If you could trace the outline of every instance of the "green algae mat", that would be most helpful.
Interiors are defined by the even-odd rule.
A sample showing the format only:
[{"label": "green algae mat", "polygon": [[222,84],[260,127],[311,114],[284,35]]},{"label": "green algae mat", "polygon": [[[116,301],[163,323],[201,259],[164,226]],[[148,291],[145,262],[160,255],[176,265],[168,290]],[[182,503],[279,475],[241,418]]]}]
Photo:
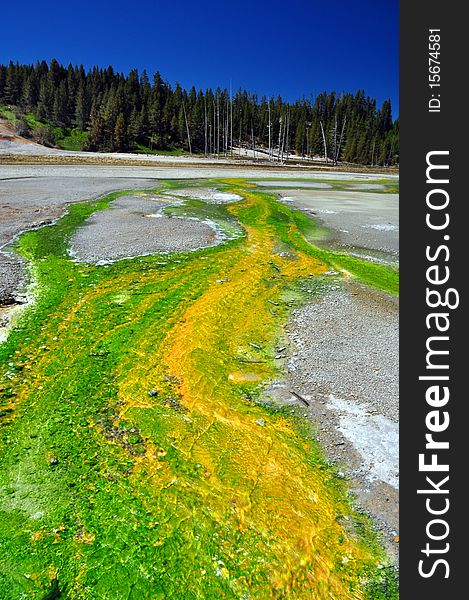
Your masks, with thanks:
[{"label": "green algae mat", "polygon": [[[292,304],[284,299],[304,279],[322,281],[331,270],[396,295],[399,277],[395,269],[315,246],[314,237],[320,230],[312,220],[242,181],[209,182],[243,198],[222,207],[194,201],[170,210],[196,218],[210,218],[230,232],[222,244],[191,252],[140,257],[98,266],[72,261],[67,251],[71,234],[95,211],[104,210],[119,194],[73,206],[55,225],[24,234],[14,249],[28,260],[35,299],[0,348],[0,447],[0,599],[239,599],[302,598],[339,600],[397,598],[396,581],[367,518],[354,510],[344,482],[335,475],[306,425],[285,411],[256,401],[264,384],[281,375],[275,366],[276,348]],[[162,185],[177,195],[177,182]]]}]

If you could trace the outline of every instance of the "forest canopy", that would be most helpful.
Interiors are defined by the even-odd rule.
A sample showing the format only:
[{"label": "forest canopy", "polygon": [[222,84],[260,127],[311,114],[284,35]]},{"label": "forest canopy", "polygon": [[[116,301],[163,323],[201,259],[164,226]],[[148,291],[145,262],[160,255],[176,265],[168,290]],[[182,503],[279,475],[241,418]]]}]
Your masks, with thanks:
[{"label": "forest canopy", "polygon": [[83,66],[64,66],[54,59],[49,64],[44,61],[26,65],[11,62],[7,65],[0,65],[0,114],[7,107],[13,115],[18,133],[47,145],[67,147],[60,142],[76,143],[78,149],[97,151],[185,151],[208,154],[229,154],[234,147],[270,150],[272,156],[287,156],[293,152],[303,156],[322,156],[335,163],[339,161],[391,167],[399,162],[399,121],[392,119],[391,100],[385,100],[381,107],[362,90],[352,93],[323,92],[313,97],[287,102],[279,96],[268,98],[241,89],[233,93],[229,89],[185,90],[178,84],[171,86],[157,71],[151,80],[144,69],[140,74],[135,68],[126,75],[115,71],[111,66],[104,68],[95,67],[87,71]]}]

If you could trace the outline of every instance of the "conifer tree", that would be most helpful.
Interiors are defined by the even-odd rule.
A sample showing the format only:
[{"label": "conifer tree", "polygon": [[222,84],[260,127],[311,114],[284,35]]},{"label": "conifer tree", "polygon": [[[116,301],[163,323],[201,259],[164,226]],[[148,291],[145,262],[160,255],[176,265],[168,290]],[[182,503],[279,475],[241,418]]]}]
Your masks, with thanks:
[{"label": "conifer tree", "polygon": [[124,115],[121,111],[117,116],[114,131],[114,136],[113,145],[115,150],[119,151],[123,151],[127,149],[127,128]]},{"label": "conifer tree", "polygon": [[83,81],[80,81],[77,92],[76,99],[74,114],[74,124],[78,129],[85,130],[86,126],[88,120],[89,112],[87,108],[87,100]]},{"label": "conifer tree", "polygon": [[93,151],[102,150],[105,139],[105,128],[104,121],[101,115],[97,109],[96,104],[93,104],[91,112],[90,121],[88,141],[88,149]]},{"label": "conifer tree", "polygon": [[233,143],[275,156],[288,155],[293,148],[297,154],[311,157],[323,155],[326,148],[328,160],[354,162],[384,166],[397,164],[399,160],[399,128],[397,119],[393,123],[391,101],[386,99],[379,108],[375,100],[366,96],[364,90],[341,94],[322,92],[315,97],[287,103],[281,97],[266,99],[239,89],[233,96],[227,89],[185,90],[177,83],[173,88],[156,71],[151,82],[145,71],[132,70],[126,75],[115,72],[111,66],[105,69],[95,67],[86,72],[82,65],[63,67],[54,58],[49,65],[44,61],[31,65],[10,64],[0,66],[0,105],[12,106],[21,120],[22,113],[32,112],[43,125],[40,134],[50,144],[54,143],[49,125],[65,130],[72,126],[89,133],[88,149],[107,151],[125,148],[132,150],[137,148],[137,144],[156,149],[180,148],[194,152],[231,153]]}]

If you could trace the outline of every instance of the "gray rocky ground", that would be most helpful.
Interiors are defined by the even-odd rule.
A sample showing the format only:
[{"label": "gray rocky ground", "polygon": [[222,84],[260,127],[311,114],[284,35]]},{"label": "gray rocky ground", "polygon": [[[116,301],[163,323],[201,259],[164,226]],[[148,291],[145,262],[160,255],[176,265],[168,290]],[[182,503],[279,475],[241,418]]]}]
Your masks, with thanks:
[{"label": "gray rocky ground", "polygon": [[208,187],[204,188],[196,187],[198,188],[178,188],[177,190],[164,192],[164,194],[172,195],[173,194],[181,197],[199,200],[212,204],[223,204],[241,200],[243,198],[236,194],[219,191],[217,189]]},{"label": "gray rocky ground", "polygon": [[307,190],[289,189],[288,192],[280,188],[274,191],[280,195],[284,202],[306,212],[321,222],[331,230],[328,242],[333,245],[356,249],[365,249],[381,252],[397,259],[399,252],[399,203],[398,194],[372,192],[325,190]]},{"label": "gray rocky ground", "polygon": [[267,391],[266,396],[283,405],[300,408],[302,412],[311,422],[316,435],[329,458],[349,480],[361,506],[373,516],[393,553],[398,553],[395,541],[398,529],[398,497],[399,475],[398,434],[399,407],[398,398],[398,303],[396,299],[354,284],[332,285],[324,295],[294,311],[285,329],[285,338],[288,349],[285,359],[280,359],[286,372],[285,378],[274,381]]},{"label": "gray rocky ground", "polygon": [[0,172],[0,304],[12,303],[21,287],[24,276],[21,261],[7,252],[6,246],[23,231],[49,224],[64,214],[67,204],[96,198],[117,190],[156,187],[157,182],[140,178],[104,177],[80,176],[75,177],[47,176],[34,176],[30,174],[9,178],[10,169],[2,166]]},{"label": "gray rocky ground", "polygon": [[[275,177],[302,180],[312,178],[339,180],[361,180],[365,183],[384,177],[397,180],[397,174],[374,174],[355,172],[322,171],[310,169],[291,170],[287,167],[268,167],[261,164],[258,169],[248,165],[232,165],[230,169],[225,161],[218,164],[213,161],[207,161],[206,166],[191,166],[191,161],[185,161],[181,159],[179,167],[166,166],[164,161],[151,163],[147,166],[121,166],[116,164],[108,165],[97,165],[75,164],[71,165],[27,164],[12,164],[0,163],[0,179],[53,176],[58,177],[89,177],[98,179],[111,177],[181,179],[224,177],[242,177],[251,180],[255,178],[267,178],[271,179]],[[172,158],[173,163],[177,159]]]},{"label": "gray rocky ground", "polygon": [[83,226],[79,227],[71,238],[70,249],[71,254],[76,260],[93,263],[103,263],[119,259],[146,255],[161,252],[174,252],[192,250],[205,246],[212,245],[217,242],[217,231],[209,225],[193,219],[176,218],[165,216],[161,209],[169,205],[168,198],[149,194],[145,197],[130,194],[118,198],[112,202],[109,209],[94,213]]}]

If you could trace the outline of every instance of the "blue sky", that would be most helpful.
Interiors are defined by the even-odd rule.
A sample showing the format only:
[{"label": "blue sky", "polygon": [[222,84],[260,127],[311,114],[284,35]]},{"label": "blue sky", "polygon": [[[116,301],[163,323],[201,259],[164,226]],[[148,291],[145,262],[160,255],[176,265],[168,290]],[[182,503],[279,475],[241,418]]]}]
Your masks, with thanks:
[{"label": "blue sky", "polygon": [[229,87],[231,79],[234,90],[241,86],[260,95],[280,94],[290,100],[324,91],[355,91],[360,88],[380,102],[390,96],[394,115],[398,115],[398,0],[319,1],[315,0],[258,0],[217,1],[211,0],[121,0],[35,1],[27,0],[20,3],[4,3],[2,7],[2,32],[0,42],[0,62],[16,61],[28,63],[55,57],[62,63],[82,64],[86,67],[112,65],[119,71],[127,72],[131,68],[146,69],[150,75],[157,69],[169,83],[180,82],[183,87]]}]

